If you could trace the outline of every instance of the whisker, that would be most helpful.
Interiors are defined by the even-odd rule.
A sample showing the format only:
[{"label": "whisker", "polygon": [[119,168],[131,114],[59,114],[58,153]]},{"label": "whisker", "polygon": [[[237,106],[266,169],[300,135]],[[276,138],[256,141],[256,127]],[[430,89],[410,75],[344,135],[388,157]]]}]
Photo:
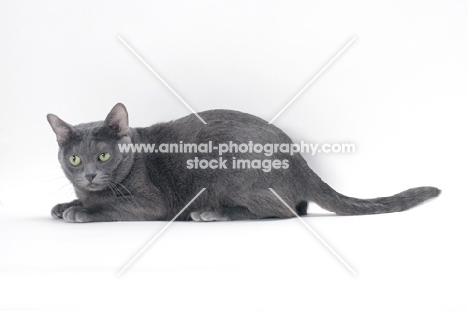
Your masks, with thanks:
[{"label": "whisker", "polygon": [[[60,191],[64,188],[73,184],[70,182],[68,182],[68,183],[62,186],[57,190],[53,193],[55,194],[58,193]],[[73,187],[72,188],[73,190]]]},{"label": "whisker", "polygon": [[[123,198],[125,198],[130,205],[136,204],[134,205],[137,207],[139,207],[138,203],[136,201],[133,196],[133,195],[130,194],[130,196],[133,200],[134,202],[132,203],[127,197],[127,195],[126,195],[120,190],[116,184],[111,182],[115,187],[116,190],[121,194]],[[121,185],[120,183],[119,185]]]},{"label": "whisker", "polygon": [[72,187],[68,189],[63,196],[65,196],[69,195],[72,190],[74,190],[74,187]]},{"label": "whisker", "polygon": [[68,186],[70,186],[64,193],[63,191],[61,195],[59,195],[59,200],[61,200],[68,196],[73,189],[74,191],[74,188],[72,184],[70,183],[67,184],[61,187],[57,190],[52,193],[51,195],[54,195],[58,193],[59,191]]},{"label": "whisker", "polygon": [[68,177],[64,176],[59,176],[57,177],[56,177],[46,180],[43,181],[44,183],[56,180],[61,178],[65,178],[65,179]]},{"label": "whisker", "polygon": [[118,183],[118,185],[122,186],[129,194],[131,198],[132,198],[136,205],[136,206],[140,207],[136,201],[134,197],[127,187],[122,184],[123,183]]},{"label": "whisker", "polygon": [[134,196],[132,194],[128,189],[128,188],[121,183],[116,184],[121,186],[127,191],[130,196]]},{"label": "whisker", "polygon": [[107,182],[107,184],[109,187],[109,188],[117,199],[117,196],[118,198],[117,194],[114,189],[112,184],[109,182]]}]

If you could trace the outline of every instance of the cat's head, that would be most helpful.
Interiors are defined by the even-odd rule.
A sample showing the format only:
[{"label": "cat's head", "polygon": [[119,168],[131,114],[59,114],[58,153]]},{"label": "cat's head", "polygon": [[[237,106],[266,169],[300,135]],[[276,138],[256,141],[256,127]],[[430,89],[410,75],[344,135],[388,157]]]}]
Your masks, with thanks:
[{"label": "cat's head", "polygon": [[73,126],[65,122],[55,115],[51,114],[47,114],[47,119],[56,135],[59,146],[59,161],[67,177],[77,189],[90,191],[100,191],[119,183],[127,176],[133,163],[133,153],[122,153],[119,151],[118,144],[126,144],[131,143],[132,133],[128,123],[128,114],[124,104],[117,104],[112,109],[104,121],[88,123]]}]

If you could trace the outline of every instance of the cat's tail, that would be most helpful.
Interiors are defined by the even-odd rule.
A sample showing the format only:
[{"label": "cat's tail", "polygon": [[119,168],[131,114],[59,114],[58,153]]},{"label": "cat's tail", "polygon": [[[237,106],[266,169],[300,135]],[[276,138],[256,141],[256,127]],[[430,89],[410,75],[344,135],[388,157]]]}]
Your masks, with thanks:
[{"label": "cat's tail", "polygon": [[339,215],[361,215],[387,213],[403,211],[415,206],[429,199],[436,197],[440,194],[441,190],[434,187],[424,187],[412,188],[389,197],[382,197],[371,199],[359,199],[345,196],[337,192],[327,184],[320,180],[320,185],[316,186],[311,199],[321,207],[327,210],[335,213]]}]

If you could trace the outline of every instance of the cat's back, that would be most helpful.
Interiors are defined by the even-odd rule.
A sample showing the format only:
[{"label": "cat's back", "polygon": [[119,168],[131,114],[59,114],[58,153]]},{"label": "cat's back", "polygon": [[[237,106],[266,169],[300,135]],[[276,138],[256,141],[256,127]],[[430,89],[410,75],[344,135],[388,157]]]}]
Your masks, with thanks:
[{"label": "cat's back", "polygon": [[242,124],[247,125],[262,126],[269,125],[266,121],[258,117],[251,114],[239,111],[234,110],[220,109],[212,109],[214,110],[209,110],[198,113],[198,114],[207,124],[205,125],[195,114],[192,114],[171,122],[175,125],[185,125],[190,124],[191,126],[195,126],[195,128],[201,128],[206,127],[206,125],[210,126],[223,124],[227,125]]},{"label": "cat's back", "polygon": [[194,142],[211,140],[220,142],[223,141],[244,141],[255,140],[259,142],[267,141],[289,142],[290,138],[280,129],[264,120],[248,113],[233,110],[217,109],[197,113],[206,123],[205,125],[194,113],[173,121],[163,123],[159,123],[143,130],[146,142],[150,137],[153,142],[165,142],[192,141]]},{"label": "cat's back", "polygon": [[263,125],[269,124],[264,120],[251,114],[239,111],[234,110],[222,109],[212,109],[214,110],[209,110],[198,113],[206,122],[211,121],[211,122],[222,121],[234,121],[244,123]]}]

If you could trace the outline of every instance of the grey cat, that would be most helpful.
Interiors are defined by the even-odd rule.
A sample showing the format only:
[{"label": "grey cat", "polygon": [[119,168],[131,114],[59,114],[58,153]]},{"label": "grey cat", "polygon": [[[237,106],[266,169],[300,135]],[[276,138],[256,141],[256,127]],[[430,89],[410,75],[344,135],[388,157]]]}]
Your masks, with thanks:
[{"label": "grey cat", "polygon": [[[300,154],[276,153],[267,158],[265,154],[232,152],[226,155],[226,168],[212,169],[188,169],[187,162],[196,157],[209,160],[219,158],[218,153],[156,153],[120,152],[118,144],[147,143],[159,145],[167,143],[204,143],[212,141],[214,145],[231,141],[238,144],[249,142],[291,144],[291,139],[280,129],[257,117],[236,111],[224,110],[205,111],[198,114],[207,122],[206,126],[193,114],[171,122],[157,124],[144,128],[129,128],[127,111],[124,105],[116,104],[104,121],[83,124],[72,126],[51,113],[46,116],[56,136],[59,146],[58,157],[64,172],[73,185],[78,199],[71,202],[57,205],[52,209],[52,216],[71,222],[138,221],[171,220],[203,188],[207,188],[176,220],[209,221],[257,219],[266,218],[287,218],[295,216],[268,188],[273,189],[299,215],[307,214],[308,201],[316,202],[320,207],[340,215],[363,215],[404,211],[424,201],[439,195],[440,190],[433,187],[413,188],[392,196],[372,199],[358,199],[345,196],[335,191],[315,174]],[[251,160],[287,160],[288,168],[273,169],[267,173],[261,169],[232,169],[233,157]]]}]

